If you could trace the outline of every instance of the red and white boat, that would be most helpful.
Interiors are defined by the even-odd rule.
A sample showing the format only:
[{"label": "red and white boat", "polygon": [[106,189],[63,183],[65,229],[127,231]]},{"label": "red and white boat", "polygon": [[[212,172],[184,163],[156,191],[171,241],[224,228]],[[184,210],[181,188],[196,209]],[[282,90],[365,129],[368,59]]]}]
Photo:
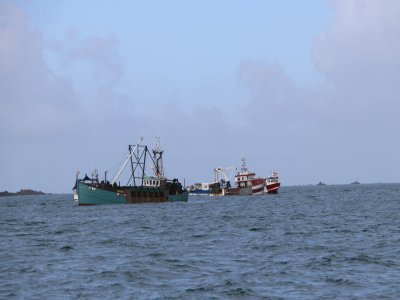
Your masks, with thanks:
[{"label": "red and white boat", "polygon": [[279,178],[278,177],[278,173],[274,171],[272,171],[272,174],[268,177],[265,180],[265,190],[264,188],[265,193],[277,193],[280,186]]},{"label": "red and white boat", "polygon": [[255,195],[260,195],[264,194],[265,184],[265,179],[263,178],[254,178],[252,182],[253,186],[252,187],[252,194]]},{"label": "red and white boat", "polygon": [[244,195],[262,195],[264,192],[266,180],[262,178],[255,178],[256,174],[254,172],[250,172],[247,168],[246,165],[245,158],[242,158],[242,164],[241,171],[236,174],[235,177],[235,181],[236,185],[239,190],[239,194]]}]

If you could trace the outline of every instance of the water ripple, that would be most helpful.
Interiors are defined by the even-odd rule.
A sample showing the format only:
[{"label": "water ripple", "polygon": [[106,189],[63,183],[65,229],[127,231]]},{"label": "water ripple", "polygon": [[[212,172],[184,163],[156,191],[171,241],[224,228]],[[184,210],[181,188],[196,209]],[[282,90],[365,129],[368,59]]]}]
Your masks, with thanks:
[{"label": "water ripple", "polygon": [[227,197],[223,198],[193,197],[186,203],[168,203],[113,206],[79,207],[73,205],[71,195],[49,195],[29,198],[16,197],[0,200],[0,298],[46,298],[89,298],[188,299],[294,299],[349,298],[399,298],[400,225],[398,193],[400,184],[386,185],[284,187],[279,194],[260,197]]}]

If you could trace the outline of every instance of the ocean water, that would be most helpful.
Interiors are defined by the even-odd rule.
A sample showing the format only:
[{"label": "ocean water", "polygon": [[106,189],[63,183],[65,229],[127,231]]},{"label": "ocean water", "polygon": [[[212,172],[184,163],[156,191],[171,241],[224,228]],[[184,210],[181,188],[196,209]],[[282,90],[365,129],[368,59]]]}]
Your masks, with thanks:
[{"label": "ocean water", "polygon": [[224,197],[216,198],[200,196],[190,197],[188,203],[170,203],[79,207],[73,204],[72,195],[55,195],[0,198],[0,299],[7,299],[196,299],[344,299],[400,299],[400,184],[351,185],[282,187],[279,194],[247,197]]}]

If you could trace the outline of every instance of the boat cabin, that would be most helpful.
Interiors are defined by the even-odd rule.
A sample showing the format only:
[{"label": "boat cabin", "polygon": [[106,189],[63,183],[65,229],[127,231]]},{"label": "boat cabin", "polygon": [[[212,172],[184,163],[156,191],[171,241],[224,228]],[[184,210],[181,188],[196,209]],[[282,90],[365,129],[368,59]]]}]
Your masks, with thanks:
[{"label": "boat cabin", "polygon": [[148,187],[160,187],[162,179],[161,178],[153,177],[144,177],[143,182],[143,186]]},{"label": "boat cabin", "polygon": [[266,179],[266,183],[278,183],[279,181],[278,173],[274,171],[272,171],[272,174],[268,177]]},{"label": "boat cabin", "polygon": [[267,178],[266,181],[268,183],[278,183],[279,181],[278,177],[273,177],[271,176]]},{"label": "boat cabin", "polygon": [[251,187],[252,185],[252,180],[254,179],[255,175],[255,173],[243,172],[241,172],[236,175],[235,176],[235,182],[238,187]]}]

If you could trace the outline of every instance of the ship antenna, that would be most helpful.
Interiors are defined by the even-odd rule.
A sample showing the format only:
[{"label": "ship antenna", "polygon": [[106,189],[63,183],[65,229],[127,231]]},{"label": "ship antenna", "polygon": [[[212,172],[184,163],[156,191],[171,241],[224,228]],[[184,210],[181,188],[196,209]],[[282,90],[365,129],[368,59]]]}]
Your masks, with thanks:
[{"label": "ship antenna", "polygon": [[157,141],[155,147],[156,148],[152,151],[155,151],[160,152],[161,150],[160,141],[160,137],[157,137],[156,135],[156,139]]},{"label": "ship antenna", "polygon": [[153,159],[155,164],[153,167],[154,176],[160,177],[164,177],[163,162],[162,156],[163,154],[163,150],[161,149],[160,142],[160,137],[156,137],[157,141],[154,149],[153,150]]},{"label": "ship antenna", "polygon": [[242,172],[247,172],[248,170],[246,164],[246,163],[245,159],[244,154],[241,159],[242,161],[241,173]]}]

